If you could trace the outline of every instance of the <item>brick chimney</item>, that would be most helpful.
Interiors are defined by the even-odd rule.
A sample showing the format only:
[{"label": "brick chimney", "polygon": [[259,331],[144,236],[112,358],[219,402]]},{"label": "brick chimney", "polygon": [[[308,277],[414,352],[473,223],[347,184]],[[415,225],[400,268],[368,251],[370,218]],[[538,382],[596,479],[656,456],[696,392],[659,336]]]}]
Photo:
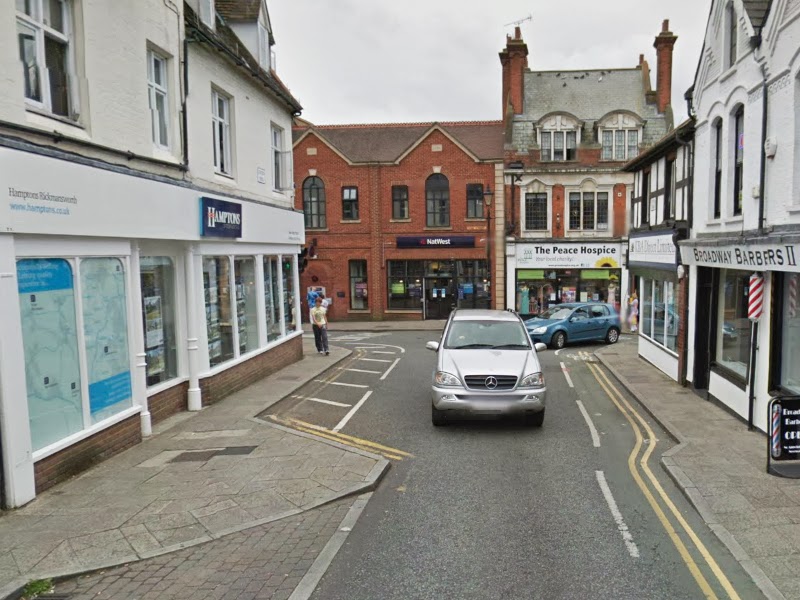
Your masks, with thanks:
[{"label": "brick chimney", "polygon": [[671,103],[672,59],[673,47],[678,38],[669,29],[669,20],[665,19],[662,24],[662,30],[658,36],[656,36],[654,43],[657,53],[657,66],[656,85],[657,107],[659,112],[662,114]]},{"label": "brick chimney", "polygon": [[528,51],[527,46],[522,39],[520,26],[516,26],[513,38],[507,35],[506,48],[499,53],[502,69],[502,114],[504,119],[506,118],[507,108],[510,103],[513,114],[519,114],[523,113],[524,85],[524,72],[528,65],[527,61]]}]

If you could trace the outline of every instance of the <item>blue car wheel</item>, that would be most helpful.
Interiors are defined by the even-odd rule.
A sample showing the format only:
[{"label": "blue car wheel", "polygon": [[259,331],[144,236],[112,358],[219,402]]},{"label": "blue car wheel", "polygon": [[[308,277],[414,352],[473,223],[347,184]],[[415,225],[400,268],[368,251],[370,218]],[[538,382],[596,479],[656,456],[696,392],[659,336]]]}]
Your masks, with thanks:
[{"label": "blue car wheel", "polygon": [[565,346],[566,342],[566,334],[562,331],[557,331],[552,335],[551,342],[551,346],[556,349],[561,349]]}]

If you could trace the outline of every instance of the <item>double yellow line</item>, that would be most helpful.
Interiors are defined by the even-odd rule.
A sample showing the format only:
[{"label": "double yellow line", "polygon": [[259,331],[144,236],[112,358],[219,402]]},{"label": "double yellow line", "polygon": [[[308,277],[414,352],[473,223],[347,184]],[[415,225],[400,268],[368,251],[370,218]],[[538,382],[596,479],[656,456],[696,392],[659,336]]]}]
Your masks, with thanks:
[{"label": "double yellow line", "polygon": [[269,415],[269,419],[284,426],[332,441],[333,441],[371,453],[380,455],[392,460],[400,461],[406,458],[413,457],[413,455],[404,451],[352,436],[333,431],[323,427],[292,418],[279,417],[275,415]]},{"label": "double yellow line", "polygon": [[[717,599],[714,591],[654,495],[641,476],[639,469],[644,473],[661,500],[689,538],[731,600],[740,600],[740,597],[713,557],[664,490],[649,466],[648,461],[656,446],[656,434],[647,422],[618,390],[600,367],[587,361],[586,364],[605,392],[630,424],[635,434],[636,443],[628,459],[628,464],[631,474],[675,546],[706,598]],[[636,459],[644,442],[640,425],[647,433],[649,440],[648,446],[642,455],[637,468]],[[588,358],[588,354],[583,352],[584,359]]]}]

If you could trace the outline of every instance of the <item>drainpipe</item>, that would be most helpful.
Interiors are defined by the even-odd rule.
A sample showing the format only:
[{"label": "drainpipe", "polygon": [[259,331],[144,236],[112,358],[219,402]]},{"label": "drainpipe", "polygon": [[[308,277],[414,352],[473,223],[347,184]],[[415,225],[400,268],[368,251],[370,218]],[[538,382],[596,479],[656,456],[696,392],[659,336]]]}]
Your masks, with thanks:
[{"label": "drainpipe", "polygon": [[[759,203],[758,230],[759,234],[763,234],[764,230],[763,224],[764,220],[765,202],[764,198],[766,169],[766,153],[764,148],[767,136],[768,114],[768,100],[767,67],[765,62],[761,64],[762,75],[762,115],[761,132],[759,190]],[[755,320],[752,330],[751,351],[749,375],[748,430],[753,430],[754,426],[756,365],[758,346],[759,322]],[[760,31],[752,42],[756,47],[760,47],[761,41]]]}]

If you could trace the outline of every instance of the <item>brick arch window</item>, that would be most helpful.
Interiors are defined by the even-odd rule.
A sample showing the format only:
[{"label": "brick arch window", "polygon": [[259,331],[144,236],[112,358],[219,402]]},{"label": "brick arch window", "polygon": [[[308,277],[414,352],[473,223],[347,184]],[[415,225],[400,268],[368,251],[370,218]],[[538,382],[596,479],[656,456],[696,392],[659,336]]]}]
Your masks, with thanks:
[{"label": "brick arch window", "polygon": [[449,182],[446,176],[436,172],[427,178],[426,183],[426,226],[431,227],[446,227],[450,225],[450,199]]},{"label": "brick arch window", "polygon": [[305,227],[311,229],[323,229],[327,227],[326,216],[326,204],[324,183],[319,177],[313,176],[306,179],[303,184],[303,207],[305,219]]}]

